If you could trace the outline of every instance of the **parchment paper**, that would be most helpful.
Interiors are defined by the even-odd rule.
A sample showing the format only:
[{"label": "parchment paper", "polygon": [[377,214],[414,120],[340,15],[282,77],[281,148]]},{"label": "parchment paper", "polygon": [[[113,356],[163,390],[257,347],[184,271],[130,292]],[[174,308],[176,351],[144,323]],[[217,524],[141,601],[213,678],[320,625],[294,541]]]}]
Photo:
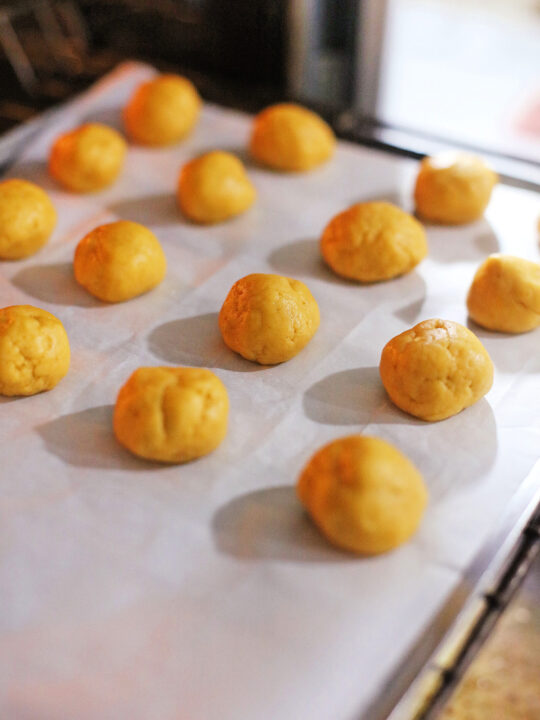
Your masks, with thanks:
[{"label": "parchment paper", "polygon": [[[119,126],[119,110],[136,85],[154,72],[148,67],[129,63],[74,102],[28,146],[10,175],[32,179],[48,190],[59,212],[59,223],[48,246],[29,260],[0,264],[1,305],[28,303],[50,310],[65,324],[73,350],[71,371],[53,391],[29,398],[1,399],[0,448],[0,647],[0,717],[16,720],[151,720],[346,720],[362,717],[464,573],[538,456],[540,444],[539,375],[539,331],[513,337],[475,329],[497,366],[493,390],[475,406],[445,422],[428,424],[406,416],[388,402],[376,371],[382,347],[393,335],[433,315],[466,323],[465,295],[476,266],[490,253],[501,250],[539,260],[536,224],[540,201],[533,193],[499,185],[484,219],[465,228],[428,228],[430,255],[415,271],[398,280],[365,287],[339,280],[319,260],[317,240],[328,219],[355,201],[388,198],[408,209],[416,163],[342,142],[332,163],[306,175],[280,175],[251,166],[245,152],[251,119],[237,113],[206,105],[197,131],[181,146],[160,150],[130,147],[124,175],[112,188],[93,196],[75,196],[61,190],[48,178],[44,163],[52,139],[83,120],[95,119]],[[421,529],[412,542],[390,554],[370,559],[355,558],[331,548],[314,530],[295,499],[294,486],[299,471],[316,448],[333,438],[362,430],[393,442],[419,466],[429,487],[430,501]],[[138,365],[195,365],[213,368],[227,386],[231,400],[230,431],[224,444],[212,455],[183,467],[163,467],[135,459],[115,443],[110,424],[117,391]],[[254,271],[282,273],[305,280],[319,303],[322,327],[307,348],[287,364],[265,369],[234,355],[222,344],[216,315],[233,281]],[[155,292],[113,307],[94,300],[73,281],[71,263],[75,244],[94,226],[120,217],[148,224],[161,241],[168,259],[168,276]],[[235,220],[211,228],[192,226],[180,217],[173,198],[180,166],[196,154],[214,148],[232,150],[245,160],[260,197],[252,210]]]}]

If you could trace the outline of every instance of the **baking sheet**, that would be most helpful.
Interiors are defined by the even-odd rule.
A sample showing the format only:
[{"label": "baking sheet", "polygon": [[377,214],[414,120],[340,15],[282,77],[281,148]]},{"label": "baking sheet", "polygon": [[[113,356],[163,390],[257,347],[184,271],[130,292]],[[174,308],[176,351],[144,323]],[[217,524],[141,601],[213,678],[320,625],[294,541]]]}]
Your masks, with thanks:
[{"label": "baking sheet", "polygon": [[[473,407],[443,423],[427,424],[403,414],[389,403],[378,380],[377,364],[387,339],[425,318],[438,316],[466,323],[464,299],[475,268],[488,253],[501,250],[539,260],[537,222],[540,200],[534,193],[499,185],[484,219],[466,228],[428,228],[430,255],[414,272],[391,282],[362,287],[337,279],[320,262],[316,242],[329,217],[356,201],[386,198],[408,208],[417,163],[341,142],[333,162],[309,175],[280,175],[252,166],[245,154],[250,118],[207,104],[196,132],[183,144],[165,151],[130,147],[124,175],[112,188],[91,197],[64,193],[47,176],[44,161],[53,138],[83,120],[96,119],[119,127],[119,110],[137,84],[152,74],[152,68],[128,63],[69,106],[27,148],[10,174],[36,181],[49,191],[59,213],[59,223],[47,247],[29,260],[0,264],[1,304],[31,303],[51,311],[65,323],[73,351],[70,374],[51,392],[25,399],[0,399],[0,626],[0,716],[12,718],[248,720],[346,720],[369,716],[380,692],[454,589],[538,457],[540,444],[540,331],[511,338],[475,328],[497,367],[492,391]],[[293,496],[296,477],[314,449],[333,438],[362,430],[394,442],[419,465],[431,497],[421,530],[410,544],[382,557],[359,559],[334,550],[315,532]],[[215,453],[185,467],[161,467],[135,459],[116,444],[111,431],[112,408],[118,389],[137,366],[160,364],[200,365],[212,368],[227,385],[231,403],[229,436]],[[305,280],[320,305],[322,326],[307,348],[285,365],[264,369],[234,355],[221,343],[216,315],[232,283],[249,272],[277,272]],[[113,307],[92,299],[72,279],[71,261],[76,243],[95,225],[120,218],[143,222],[156,232],[168,257],[168,274],[162,285],[150,294]],[[173,195],[180,166],[197,153],[216,148],[235,151],[245,160],[260,197],[254,209],[230,222],[210,228],[191,226],[178,214]]]}]

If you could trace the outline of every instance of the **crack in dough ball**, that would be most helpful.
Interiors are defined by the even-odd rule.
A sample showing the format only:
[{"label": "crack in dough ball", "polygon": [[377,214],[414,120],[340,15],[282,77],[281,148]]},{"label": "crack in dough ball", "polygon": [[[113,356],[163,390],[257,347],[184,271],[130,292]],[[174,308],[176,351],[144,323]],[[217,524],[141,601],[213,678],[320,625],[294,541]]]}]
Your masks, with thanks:
[{"label": "crack in dough ball", "polygon": [[246,211],[255,202],[256,192],[241,161],[230,153],[222,151],[212,151],[196,158],[183,166],[179,178],[177,196],[180,209],[192,221],[203,224],[210,224],[223,221]]},{"label": "crack in dough ball", "polygon": [[514,333],[528,332],[540,325],[540,263],[530,261],[509,255],[496,254],[487,258],[479,267],[472,282],[467,299],[467,305],[470,317],[478,324],[490,330]]},{"label": "crack in dough ball", "polygon": [[163,146],[173,144],[181,140],[191,132],[198,120],[202,104],[201,99],[193,83],[184,77],[172,74],[164,74],[141,84],[134,92],[125,108],[123,114],[126,131],[131,138],[140,144],[152,146]]},{"label": "crack in dough ball", "polygon": [[99,123],[87,123],[58,137],[51,149],[49,160],[49,169],[52,176],[67,189],[79,193],[89,193],[99,191],[112,184],[118,177],[123,167],[127,148],[125,140],[115,129]]},{"label": "crack in dough ball", "polygon": [[67,374],[70,364],[70,348],[68,338],[62,323],[54,316],[45,310],[28,305],[17,305],[0,309],[0,394],[8,396],[29,396],[51,389]]},{"label": "crack in dough ball", "polygon": [[219,326],[226,345],[246,359],[267,365],[277,364],[289,360],[302,350],[312,338],[318,328],[320,320],[318,305],[306,285],[300,281],[273,274],[251,274],[237,281],[230,290],[219,314]]},{"label": "crack in dough ball", "polygon": [[420,323],[390,340],[383,349],[380,362],[380,375],[386,391],[396,406],[410,414],[427,421],[438,421],[456,414],[475,403],[490,390],[493,380],[493,364],[486,350],[478,338],[465,327],[455,322],[438,319],[430,319]]},{"label": "crack in dough ball", "polygon": [[427,157],[422,160],[416,182],[414,196],[418,215],[429,221],[449,225],[470,223],[482,216],[490,200],[492,190],[498,180],[497,174],[489,168],[480,157],[461,152],[447,152],[431,157]]},{"label": "crack in dough ball", "polygon": [[255,116],[250,143],[250,152],[259,163],[281,171],[304,171],[309,170],[325,162],[333,155],[335,147],[335,136],[330,126],[315,113],[301,106],[290,103],[272,105]]},{"label": "crack in dough ball", "polygon": [[134,372],[119,392],[114,411],[114,432],[118,442],[136,455],[146,459],[170,463],[180,463],[187,462],[212,452],[223,440],[227,431],[229,403],[226,388],[218,377],[208,369],[176,367],[141,367]]},{"label": "crack in dough ball", "polygon": [[76,249],[74,259],[74,271],[77,282],[98,299],[108,302],[121,302],[147,292],[157,286],[164,278],[166,271],[166,259],[158,239],[151,231],[142,225],[129,221],[118,221],[97,227],[85,236],[79,243]]},{"label": "crack in dough ball", "polygon": [[48,240],[56,224],[57,218],[56,211],[46,192],[33,183],[20,179],[10,179],[0,183],[0,259],[6,259],[11,260],[24,258],[37,252]]},{"label": "crack in dough ball", "polygon": [[321,238],[320,247],[324,260],[335,273],[346,278],[364,282],[372,282],[390,279],[410,271],[424,259],[428,250],[425,231],[420,223],[410,215],[399,208],[387,202],[367,202],[356,204],[335,216],[326,227]]},{"label": "crack in dough ball", "polygon": [[427,492],[421,475],[412,463],[392,445],[376,437],[354,435],[333,441],[316,452],[302,472],[297,483],[297,495],[315,523],[330,542],[339,547],[360,554],[376,554],[388,551],[407,541],[417,529],[427,503]]}]

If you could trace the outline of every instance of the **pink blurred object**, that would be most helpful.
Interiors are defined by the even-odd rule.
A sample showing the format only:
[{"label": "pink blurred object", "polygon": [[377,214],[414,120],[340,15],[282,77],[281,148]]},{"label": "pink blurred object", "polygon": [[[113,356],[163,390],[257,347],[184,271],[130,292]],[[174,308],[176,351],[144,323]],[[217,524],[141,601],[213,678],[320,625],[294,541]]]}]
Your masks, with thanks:
[{"label": "pink blurred object", "polygon": [[516,130],[521,133],[540,137],[540,96],[538,96],[528,108],[518,118],[516,125]]}]

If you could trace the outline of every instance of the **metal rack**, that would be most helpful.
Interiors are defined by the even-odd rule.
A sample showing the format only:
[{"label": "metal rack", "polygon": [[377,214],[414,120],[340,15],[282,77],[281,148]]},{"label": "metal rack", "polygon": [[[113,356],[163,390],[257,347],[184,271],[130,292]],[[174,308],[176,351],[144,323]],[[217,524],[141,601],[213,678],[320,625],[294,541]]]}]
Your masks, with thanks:
[{"label": "metal rack", "polygon": [[502,614],[515,596],[539,555],[540,549],[540,508],[538,508],[534,516],[526,526],[511,558],[496,587],[483,597],[484,608],[471,628],[464,644],[459,650],[451,666],[442,672],[439,687],[414,720],[434,720],[444,708],[462,678],[486,640],[490,636]]},{"label": "metal rack", "polygon": [[[386,711],[378,717],[390,720],[435,720],[523,580],[540,550],[540,459],[514,496],[504,517],[476,558],[471,567],[429,631],[411,654],[408,665],[414,667],[415,672],[404,666],[398,674],[400,686],[389,691],[389,702]],[[401,698],[393,704],[391,696],[401,694]]]}]

